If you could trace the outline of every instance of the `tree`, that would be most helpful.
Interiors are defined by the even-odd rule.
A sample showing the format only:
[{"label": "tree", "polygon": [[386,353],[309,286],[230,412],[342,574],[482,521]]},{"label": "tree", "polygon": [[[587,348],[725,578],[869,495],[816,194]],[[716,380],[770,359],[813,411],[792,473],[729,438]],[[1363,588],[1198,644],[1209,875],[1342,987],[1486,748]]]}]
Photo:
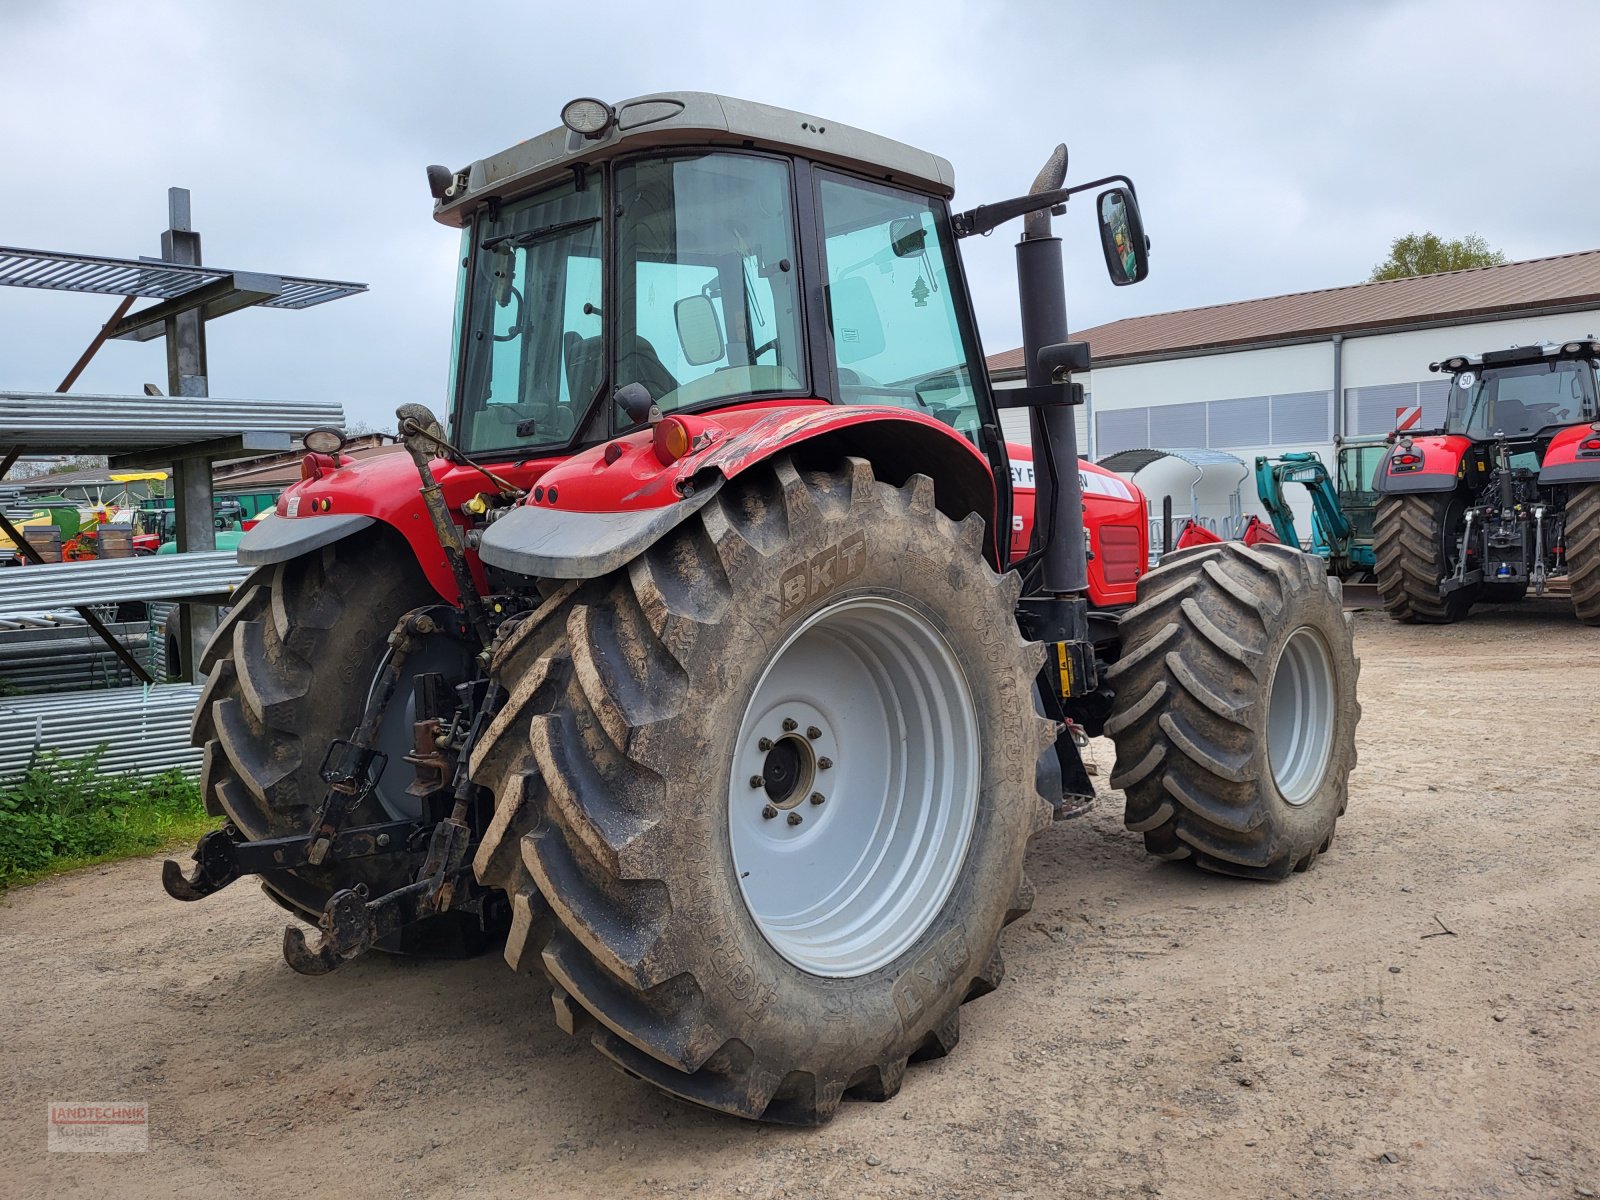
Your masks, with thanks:
[{"label": "tree", "polygon": [[1429,231],[1421,234],[1408,234],[1393,240],[1388,259],[1376,266],[1371,273],[1370,281],[1376,282],[1471,268],[1498,265],[1508,261],[1502,252],[1490,249],[1486,241],[1478,235],[1470,234],[1461,239],[1445,241]]}]

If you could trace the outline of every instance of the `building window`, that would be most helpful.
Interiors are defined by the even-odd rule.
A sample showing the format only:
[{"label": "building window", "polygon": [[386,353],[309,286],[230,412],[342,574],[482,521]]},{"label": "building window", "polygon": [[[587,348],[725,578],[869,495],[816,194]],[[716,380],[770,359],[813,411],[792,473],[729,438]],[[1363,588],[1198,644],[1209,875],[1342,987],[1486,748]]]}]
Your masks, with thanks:
[{"label": "building window", "polygon": [[1095,414],[1097,459],[1131,448],[1183,449],[1188,448],[1230,450],[1259,447],[1306,448],[1331,440],[1331,392],[1313,391],[1279,395],[1246,397],[1100,411]]}]

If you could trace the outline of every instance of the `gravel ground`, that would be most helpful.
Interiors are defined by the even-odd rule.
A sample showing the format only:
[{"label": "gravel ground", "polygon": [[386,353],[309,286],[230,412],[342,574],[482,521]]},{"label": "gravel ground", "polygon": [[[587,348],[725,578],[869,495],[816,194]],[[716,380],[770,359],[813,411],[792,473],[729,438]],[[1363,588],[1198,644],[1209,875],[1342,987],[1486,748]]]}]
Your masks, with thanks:
[{"label": "gravel ground", "polygon": [[[1309,873],[1277,886],[1237,883],[1146,859],[1109,793],[1094,813],[1041,834],[1030,863],[1039,904],[1006,935],[1007,984],[965,1009],[964,1040],[953,1056],[914,1068],[896,1100],[848,1105],[822,1130],[769,1129],[713,1116],[658,1096],[555,1030],[540,990],[493,956],[459,965],[367,958],[321,980],[294,976],[278,954],[283,915],[249,885],[188,906],[165,899],[154,860],[131,861],[21,888],[0,901],[0,994],[7,1014],[0,1066],[11,1102],[0,1110],[0,1194],[11,1196],[423,1195],[610,1196],[1586,1196],[1600,1193],[1600,819],[1595,701],[1600,632],[1577,626],[1559,602],[1479,611],[1461,626],[1411,629],[1363,615],[1361,763],[1335,849]],[[45,1113],[52,1098],[147,1101],[151,1148],[143,1156],[46,1154]]]}]

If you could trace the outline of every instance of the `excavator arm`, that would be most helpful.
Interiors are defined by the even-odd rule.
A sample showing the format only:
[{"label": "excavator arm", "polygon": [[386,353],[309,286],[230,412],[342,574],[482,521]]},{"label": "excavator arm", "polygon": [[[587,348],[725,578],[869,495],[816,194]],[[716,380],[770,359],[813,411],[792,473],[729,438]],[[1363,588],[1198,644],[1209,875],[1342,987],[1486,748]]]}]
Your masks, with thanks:
[{"label": "excavator arm", "polygon": [[1292,511],[1283,495],[1283,483],[1297,483],[1307,487],[1312,503],[1312,550],[1328,558],[1337,571],[1347,565],[1353,528],[1342,509],[1334,483],[1320,457],[1313,452],[1289,452],[1277,458],[1257,457],[1255,463],[1257,492],[1272,521],[1276,533],[1288,546],[1300,545]]}]

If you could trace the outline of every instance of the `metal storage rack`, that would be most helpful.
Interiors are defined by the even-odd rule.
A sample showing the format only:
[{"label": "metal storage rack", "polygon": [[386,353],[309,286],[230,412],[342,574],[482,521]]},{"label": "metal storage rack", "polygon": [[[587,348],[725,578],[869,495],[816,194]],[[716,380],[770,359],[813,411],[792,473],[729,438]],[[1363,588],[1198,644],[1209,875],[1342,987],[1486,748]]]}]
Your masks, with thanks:
[{"label": "metal storage rack", "polygon": [[[137,678],[152,680],[144,665],[116,639],[91,607],[132,600],[178,600],[184,676],[193,681],[200,650],[216,619],[215,603],[223,601],[246,574],[230,552],[215,551],[211,471],[215,460],[291,450],[294,440],[316,425],[343,425],[342,405],[324,402],[208,399],[206,322],[250,306],[300,310],[365,291],[366,285],[202,266],[199,234],[192,229],[188,190],[175,188],[168,192],[169,227],[161,236],[161,258],[124,259],[0,246],[0,285],[123,297],[55,392],[0,391],[0,482],[23,454],[105,454],[116,469],[171,465],[177,529],[177,555],[44,565],[2,511],[0,527],[34,565],[0,570],[0,621],[71,608],[92,632],[105,640]],[[0,699],[0,776],[23,767],[40,748],[78,754],[111,739],[105,766],[139,769],[198,761],[187,745],[188,715],[200,690],[192,684],[147,686],[76,694]],[[110,396],[69,394],[69,389],[107,340],[147,341],[159,337],[167,341],[168,395]],[[140,298],[156,302],[130,312]]]}]

